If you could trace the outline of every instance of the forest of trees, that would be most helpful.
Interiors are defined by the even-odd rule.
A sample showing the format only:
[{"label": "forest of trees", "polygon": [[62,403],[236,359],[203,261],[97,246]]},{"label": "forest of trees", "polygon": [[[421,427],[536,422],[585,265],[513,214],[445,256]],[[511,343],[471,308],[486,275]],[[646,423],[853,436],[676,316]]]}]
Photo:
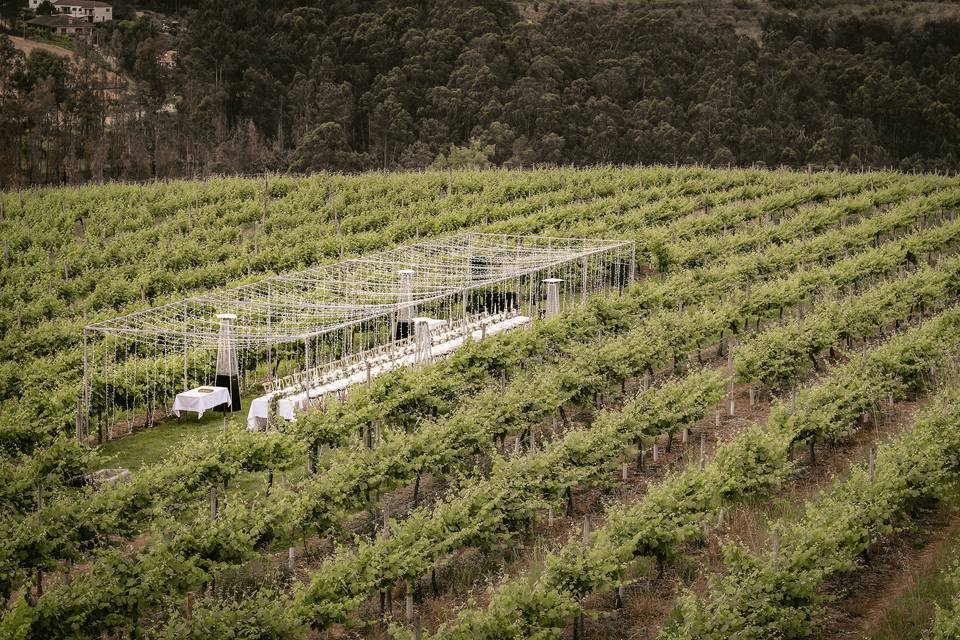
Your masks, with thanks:
[{"label": "forest of trees", "polygon": [[500,166],[615,163],[705,163],[715,165],[861,166],[950,171],[960,167],[960,20],[947,16],[905,21],[894,12],[809,12],[770,2],[757,17],[759,34],[746,34],[727,23],[702,18],[692,3],[655,11],[645,2],[544,2],[384,0],[205,0],[199,3],[177,2],[178,29],[171,31],[150,15],[112,22],[98,32],[99,53],[125,80],[125,88],[105,88],[95,62],[80,56],[72,62],[35,50],[28,58],[0,36],[0,186],[110,179],[146,179],[234,172],[392,169],[489,163]]}]

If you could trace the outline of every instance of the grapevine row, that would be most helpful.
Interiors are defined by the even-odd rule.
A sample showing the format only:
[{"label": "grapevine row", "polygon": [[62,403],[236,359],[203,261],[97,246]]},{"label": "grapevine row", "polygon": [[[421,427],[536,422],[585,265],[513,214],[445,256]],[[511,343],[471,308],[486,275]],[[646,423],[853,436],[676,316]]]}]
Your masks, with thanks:
[{"label": "grapevine row", "polygon": [[725,554],[726,574],[711,581],[709,596],[701,601],[689,594],[681,599],[679,620],[661,634],[661,638],[679,640],[740,637],[801,637],[810,635],[823,598],[819,587],[830,578],[857,569],[859,558],[868,551],[872,543],[900,528],[922,502],[945,497],[956,481],[960,455],[960,397],[954,387],[946,392],[899,437],[878,447],[873,469],[859,464],[847,478],[822,497],[808,503],[799,522],[775,524],[780,542],[778,551],[758,557],[739,547],[728,547]]},{"label": "grapevine row", "polygon": [[680,543],[703,536],[703,524],[722,508],[763,493],[783,482],[789,473],[788,455],[792,442],[817,437],[835,439],[856,429],[865,410],[891,395],[902,397],[908,390],[919,391],[929,383],[929,368],[944,365],[944,350],[960,347],[960,310],[954,308],[868,352],[864,361],[857,360],[834,369],[820,383],[799,392],[795,408],[776,403],[767,424],[755,426],[719,447],[702,471],[692,468],[670,478],[651,490],[636,505],[615,507],[606,514],[605,525],[593,532],[587,546],[575,540],[548,556],[542,576],[534,580],[524,576],[507,581],[494,590],[486,610],[469,610],[460,615],[456,625],[439,630],[435,637],[448,640],[481,636],[508,638],[537,637],[541,634],[555,635],[579,609],[578,601],[590,592],[616,587],[636,558],[647,556],[665,560]]},{"label": "grapevine row", "polygon": [[120,482],[102,489],[91,486],[49,498],[49,503],[19,520],[6,519],[0,529],[0,594],[6,599],[16,586],[35,573],[57,569],[62,561],[74,562],[83,559],[92,549],[138,534],[146,523],[171,510],[175,510],[212,486],[224,485],[243,473],[285,468],[302,457],[303,451],[294,440],[244,432],[228,432],[208,441],[191,442],[177,458],[141,470],[130,482]]},{"label": "grapevine row", "polygon": [[[797,324],[789,323],[779,328],[746,339],[737,349],[736,375],[741,382],[759,381],[771,389],[781,389],[797,380],[805,368],[812,363],[817,366],[816,355],[844,339],[849,344],[851,340],[860,338],[911,315],[913,311],[935,306],[960,294],[960,259],[951,258],[938,267],[923,267],[918,271],[876,286],[854,306],[843,300],[828,302],[812,318]],[[852,282],[835,282],[836,287],[857,284],[867,278],[864,273],[864,277]]]}]

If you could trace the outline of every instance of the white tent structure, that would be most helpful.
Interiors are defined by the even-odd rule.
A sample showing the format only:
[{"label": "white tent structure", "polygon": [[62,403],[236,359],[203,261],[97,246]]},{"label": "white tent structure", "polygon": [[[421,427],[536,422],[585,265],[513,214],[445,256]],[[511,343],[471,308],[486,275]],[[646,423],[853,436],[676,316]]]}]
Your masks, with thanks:
[{"label": "white tent structure", "polygon": [[[136,417],[165,416],[177,393],[199,385],[235,385],[238,394],[256,384],[264,392],[283,395],[329,383],[332,375],[345,374],[353,367],[369,368],[377,358],[398,360],[407,348],[421,360],[443,353],[438,338],[465,337],[480,325],[492,327],[515,316],[536,319],[552,314],[597,292],[625,287],[635,276],[635,244],[627,241],[466,233],[414,244],[204,294],[89,325],[84,331],[84,372],[78,435],[88,437],[93,422],[100,426],[126,423],[132,428]],[[545,280],[551,280],[549,302]],[[417,325],[422,326],[418,346]]]}]

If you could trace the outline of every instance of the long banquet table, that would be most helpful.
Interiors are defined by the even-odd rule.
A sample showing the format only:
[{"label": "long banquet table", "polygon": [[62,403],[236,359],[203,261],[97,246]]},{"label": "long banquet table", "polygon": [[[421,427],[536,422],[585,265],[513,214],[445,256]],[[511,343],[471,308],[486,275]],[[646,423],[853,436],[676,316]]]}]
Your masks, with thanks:
[{"label": "long banquet table", "polygon": [[[346,375],[330,382],[293,394],[291,389],[286,389],[261,396],[253,400],[250,407],[247,420],[248,430],[262,429],[267,425],[270,400],[276,395],[281,396],[277,404],[277,412],[284,420],[294,421],[296,411],[305,409],[310,401],[326,395],[343,391],[354,385],[364,383],[367,379],[367,371],[361,370],[350,375]],[[451,353],[465,344],[468,337],[474,341],[482,339],[484,335],[488,336],[514,329],[530,322],[530,317],[518,315],[473,331],[469,334],[459,336],[432,346],[431,357],[439,357]],[[416,364],[417,353],[409,353],[398,358],[371,366],[370,373],[371,377],[399,368]]]}]

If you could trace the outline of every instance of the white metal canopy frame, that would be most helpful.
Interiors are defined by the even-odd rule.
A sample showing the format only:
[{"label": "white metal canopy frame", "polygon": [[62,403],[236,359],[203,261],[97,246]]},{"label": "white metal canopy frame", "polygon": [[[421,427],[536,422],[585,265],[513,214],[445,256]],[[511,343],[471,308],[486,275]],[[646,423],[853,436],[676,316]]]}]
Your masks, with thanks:
[{"label": "white metal canopy frame", "polygon": [[152,424],[155,412],[168,408],[176,392],[198,384],[211,384],[225,364],[242,387],[383,348],[413,337],[413,317],[430,316],[455,327],[479,316],[508,310],[521,311],[532,318],[553,314],[561,307],[584,301],[589,294],[626,286],[635,275],[635,243],[631,241],[471,233],[465,233],[400,247],[216,291],[92,324],[84,329],[84,372],[77,436],[87,438],[93,420],[99,427],[125,422],[131,431],[135,414]]}]

